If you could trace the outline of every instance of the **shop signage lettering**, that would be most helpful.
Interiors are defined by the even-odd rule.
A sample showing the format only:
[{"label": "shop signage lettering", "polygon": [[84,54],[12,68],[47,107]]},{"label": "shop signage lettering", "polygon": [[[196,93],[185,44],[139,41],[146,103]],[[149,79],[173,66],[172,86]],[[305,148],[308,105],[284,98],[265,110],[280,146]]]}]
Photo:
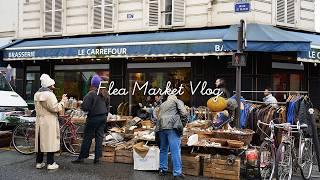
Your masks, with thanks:
[{"label": "shop signage lettering", "polygon": [[[166,86],[164,89],[160,88],[149,88],[151,83],[148,81],[143,84],[140,83],[136,81],[133,86],[132,95],[135,95],[138,91],[142,91],[144,95],[154,96],[157,95],[162,95],[160,96],[167,95],[183,95],[184,93],[184,87],[182,83],[178,88],[172,88],[172,83],[169,81],[167,81]],[[220,96],[224,93],[219,88],[215,89],[208,88],[207,85],[208,85],[207,81],[200,81],[195,86],[191,80],[190,82],[191,94],[193,95],[198,91],[199,91],[201,95],[208,96]],[[108,93],[109,95],[118,96],[124,96],[129,94],[128,90],[124,88],[115,88],[114,85],[115,85],[114,81],[111,81],[108,88]]]},{"label": "shop signage lettering", "polygon": [[309,58],[314,59],[320,59],[320,51],[316,52],[317,51],[309,51]]},{"label": "shop signage lettering", "polygon": [[215,45],[215,50],[216,52],[220,52],[224,51],[224,49],[223,45]]},{"label": "shop signage lettering", "polygon": [[81,56],[92,56],[109,55],[126,55],[127,53],[127,49],[125,48],[95,48],[89,49],[85,48],[83,49],[79,49],[78,51],[78,55]]},{"label": "shop signage lettering", "polygon": [[8,55],[9,58],[30,58],[35,57],[35,51],[21,51],[19,52],[9,52]]}]

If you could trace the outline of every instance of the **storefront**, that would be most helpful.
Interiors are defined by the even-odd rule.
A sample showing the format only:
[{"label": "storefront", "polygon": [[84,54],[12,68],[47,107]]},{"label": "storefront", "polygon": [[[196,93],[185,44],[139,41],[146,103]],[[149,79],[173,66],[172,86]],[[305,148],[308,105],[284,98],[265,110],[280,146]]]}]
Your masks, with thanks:
[{"label": "storefront", "polygon": [[[174,84],[185,83],[187,89],[191,81],[195,83],[207,81],[207,88],[213,88],[215,79],[220,78],[226,79],[228,89],[231,93],[235,88],[235,69],[231,64],[231,51],[236,50],[237,26],[215,29],[137,34],[102,35],[87,37],[78,37],[29,40],[22,40],[4,49],[4,61],[17,69],[17,74],[22,74],[24,80],[16,85],[23,90],[18,90],[28,100],[32,101],[32,96],[39,86],[38,80],[41,73],[47,73],[54,77],[57,83],[57,97],[64,93],[76,99],[81,99],[88,90],[91,76],[98,71],[106,73],[110,81],[114,81],[117,88],[126,88],[131,90],[135,82],[145,83],[149,81],[148,86],[160,88],[165,86],[169,80]],[[312,97],[315,78],[314,73],[318,77],[319,67],[305,63],[297,62],[297,52],[309,52],[311,39],[297,37],[295,32],[287,31],[265,25],[249,24],[247,28],[247,45],[248,57],[247,66],[242,69],[242,90],[257,91],[269,87],[277,91],[293,91],[298,90],[309,91]],[[114,112],[121,102],[130,104],[130,113],[138,103],[142,103],[147,97],[137,95],[113,96],[111,101]],[[211,96],[203,96],[198,93],[191,96],[187,95],[183,100],[189,105],[197,106],[204,103]],[[263,93],[243,93],[243,96],[250,99],[261,100]],[[275,94],[279,101],[284,101],[286,94]],[[270,38],[270,33],[275,35]]]}]

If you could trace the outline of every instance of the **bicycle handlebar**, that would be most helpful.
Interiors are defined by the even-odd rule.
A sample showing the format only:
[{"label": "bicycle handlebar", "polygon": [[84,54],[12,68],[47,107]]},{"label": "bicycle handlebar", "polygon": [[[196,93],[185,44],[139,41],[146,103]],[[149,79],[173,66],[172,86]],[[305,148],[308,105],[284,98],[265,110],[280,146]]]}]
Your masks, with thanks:
[{"label": "bicycle handlebar", "polygon": [[309,126],[306,124],[301,124],[300,125],[299,120],[296,125],[292,125],[289,123],[275,124],[272,119],[269,124],[267,123],[265,123],[260,120],[258,122],[258,127],[260,123],[261,124],[271,127],[270,128],[274,127],[279,128],[288,128],[301,130],[299,129],[303,128],[307,128]]},{"label": "bicycle handlebar", "polygon": [[261,124],[271,127],[282,128],[288,127],[290,124],[289,123],[275,124],[272,119],[269,124],[267,123],[265,123],[260,120],[258,122],[258,127],[260,123]]}]

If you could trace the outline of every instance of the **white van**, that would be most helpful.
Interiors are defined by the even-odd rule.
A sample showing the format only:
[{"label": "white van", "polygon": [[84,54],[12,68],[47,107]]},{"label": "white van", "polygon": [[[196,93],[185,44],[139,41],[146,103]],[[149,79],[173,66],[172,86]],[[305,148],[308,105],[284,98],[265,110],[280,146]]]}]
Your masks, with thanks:
[{"label": "white van", "polygon": [[0,71],[0,112],[3,111],[11,110],[24,109],[28,107],[28,106],[25,100],[14,91],[7,80],[6,79],[4,75]]}]

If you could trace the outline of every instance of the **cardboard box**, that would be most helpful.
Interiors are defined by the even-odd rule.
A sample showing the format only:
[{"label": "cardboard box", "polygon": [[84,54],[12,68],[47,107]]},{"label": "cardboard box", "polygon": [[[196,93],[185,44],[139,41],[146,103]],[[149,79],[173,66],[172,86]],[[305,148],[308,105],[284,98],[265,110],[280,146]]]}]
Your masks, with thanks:
[{"label": "cardboard box", "polygon": [[150,147],[148,153],[144,156],[146,157],[141,157],[134,149],[133,153],[134,165],[134,170],[159,170],[160,152],[159,148],[157,147]]}]

